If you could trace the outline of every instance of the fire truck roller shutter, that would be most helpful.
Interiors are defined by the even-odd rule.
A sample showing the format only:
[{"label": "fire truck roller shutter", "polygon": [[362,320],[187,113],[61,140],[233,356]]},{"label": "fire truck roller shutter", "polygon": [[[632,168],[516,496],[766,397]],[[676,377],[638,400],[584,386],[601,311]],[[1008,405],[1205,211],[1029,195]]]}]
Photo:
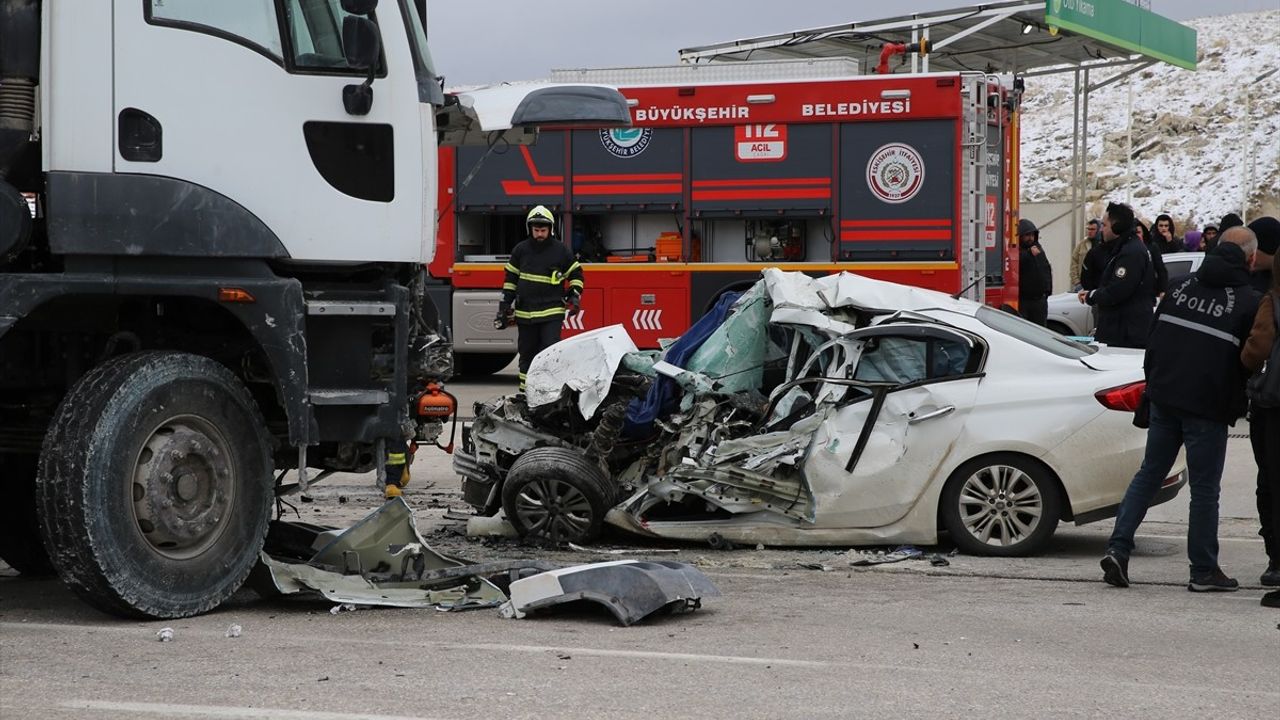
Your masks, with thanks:
[{"label": "fire truck roller shutter", "polygon": [[846,123],[841,126],[840,227],[839,259],[858,261],[927,261],[954,260],[957,205],[955,170],[956,132],[954,120],[900,121]]}]

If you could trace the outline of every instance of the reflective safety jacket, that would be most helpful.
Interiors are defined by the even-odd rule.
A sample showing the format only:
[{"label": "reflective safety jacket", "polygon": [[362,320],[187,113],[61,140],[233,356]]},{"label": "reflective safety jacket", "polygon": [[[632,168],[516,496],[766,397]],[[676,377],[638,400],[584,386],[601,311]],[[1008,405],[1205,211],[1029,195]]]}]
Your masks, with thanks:
[{"label": "reflective safety jacket", "polygon": [[582,270],[569,248],[556,238],[552,237],[544,241],[536,241],[528,237],[515,247],[506,266],[503,288],[503,304],[512,305],[517,323],[530,323],[552,321],[563,322],[565,295],[571,292],[581,293],[584,287]]}]

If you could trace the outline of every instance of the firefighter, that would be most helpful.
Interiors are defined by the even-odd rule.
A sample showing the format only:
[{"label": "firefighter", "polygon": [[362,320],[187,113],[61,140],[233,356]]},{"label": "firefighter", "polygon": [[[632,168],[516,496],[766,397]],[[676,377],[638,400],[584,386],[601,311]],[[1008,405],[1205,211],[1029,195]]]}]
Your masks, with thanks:
[{"label": "firefighter", "polygon": [[518,331],[519,371],[519,388],[523,392],[529,367],[535,355],[559,340],[566,309],[573,315],[580,311],[581,296],[584,286],[581,268],[568,247],[554,238],[554,217],[546,207],[539,205],[530,210],[526,218],[527,237],[515,247],[505,268],[503,294],[494,327],[501,330],[515,321]]}]

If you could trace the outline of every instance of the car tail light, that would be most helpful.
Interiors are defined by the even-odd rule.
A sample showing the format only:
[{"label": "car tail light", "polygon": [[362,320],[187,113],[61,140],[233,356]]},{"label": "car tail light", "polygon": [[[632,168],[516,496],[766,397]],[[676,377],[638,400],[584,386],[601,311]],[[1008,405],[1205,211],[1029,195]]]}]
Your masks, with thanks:
[{"label": "car tail light", "polygon": [[1145,381],[1120,386],[1101,390],[1095,393],[1096,399],[1105,407],[1112,410],[1127,412],[1136,411],[1145,388]]}]

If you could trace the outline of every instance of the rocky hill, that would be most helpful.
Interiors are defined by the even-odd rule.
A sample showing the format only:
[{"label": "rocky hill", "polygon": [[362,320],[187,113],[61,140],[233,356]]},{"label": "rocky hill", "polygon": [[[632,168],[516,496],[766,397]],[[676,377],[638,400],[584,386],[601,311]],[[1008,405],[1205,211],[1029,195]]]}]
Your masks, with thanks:
[{"label": "rocky hill", "polygon": [[[1160,63],[1090,95],[1087,191],[1090,215],[1097,215],[1108,200],[1125,200],[1130,197],[1140,216],[1149,220],[1164,211],[1172,215],[1179,229],[1192,222],[1199,226],[1246,207],[1250,218],[1265,214],[1280,216],[1280,10],[1204,18],[1186,22],[1198,31],[1199,63],[1195,72]],[[1022,201],[1070,201],[1073,83],[1072,74],[1027,78],[1022,131]],[[1126,177],[1126,136],[1130,87],[1132,82],[1133,132],[1133,179]],[[1251,94],[1251,123],[1246,121],[1246,89]],[[1090,80],[1096,82],[1116,71],[1095,72]],[[1248,183],[1250,161],[1254,164],[1252,184]],[[1270,70],[1274,73],[1260,81],[1254,79]]]}]

